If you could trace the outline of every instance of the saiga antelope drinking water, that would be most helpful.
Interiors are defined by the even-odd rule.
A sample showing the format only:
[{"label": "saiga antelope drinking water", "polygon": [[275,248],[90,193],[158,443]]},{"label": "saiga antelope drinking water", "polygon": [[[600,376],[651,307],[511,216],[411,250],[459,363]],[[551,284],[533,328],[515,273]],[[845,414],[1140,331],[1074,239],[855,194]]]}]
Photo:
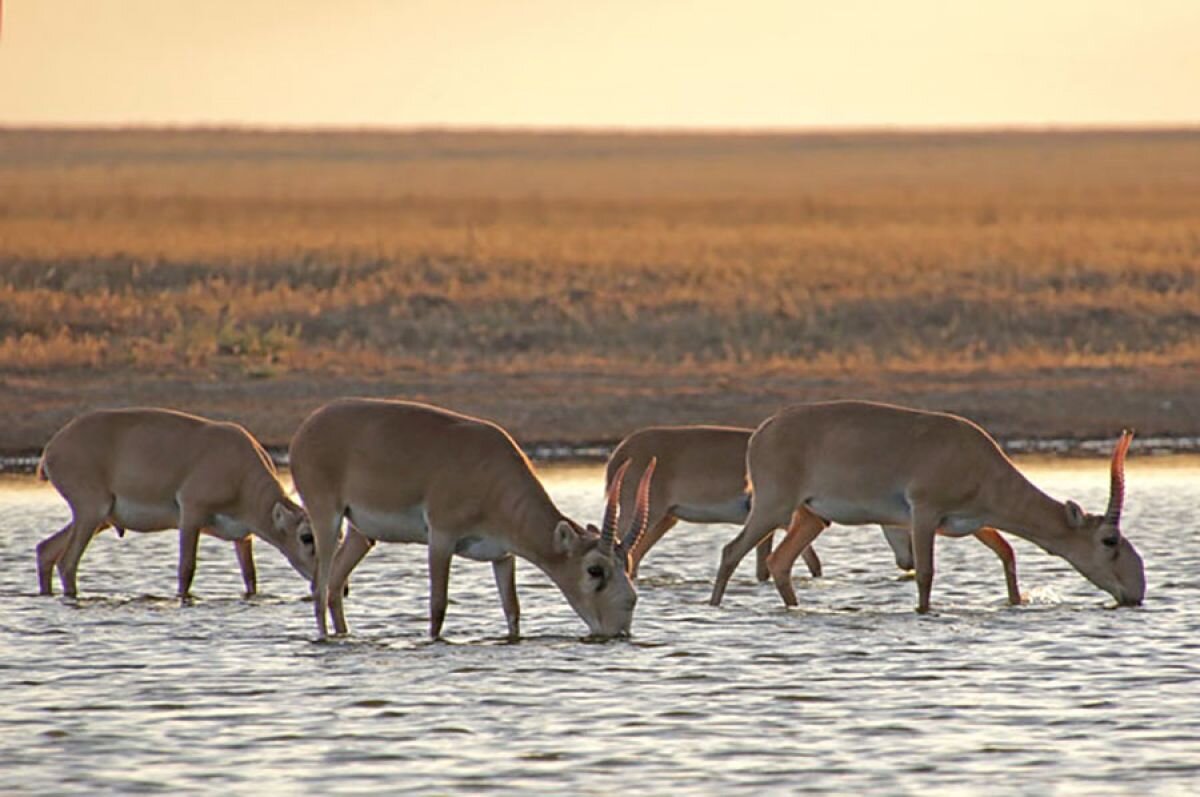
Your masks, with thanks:
[{"label": "saiga antelope drinking water", "polygon": [[164,409],[121,409],[90,411],[69,422],[47,443],[38,467],[38,477],[49,480],[71,507],[72,522],[37,545],[37,565],[40,594],[52,595],[51,568],[57,566],[65,595],[76,596],[78,563],[93,536],[111,526],[123,534],[125,530],[147,532],[178,528],[181,534],[177,592],[186,599],[194,576],[199,535],[203,532],[234,543],[248,596],[257,590],[251,533],[279,549],[299,573],[309,580],[314,557],[312,538],[304,511],[287,497],[268,455],[243,427]]},{"label": "saiga antelope drinking water", "polygon": [[[535,563],[558,587],[595,637],[628,635],[637,595],[627,571],[628,553],[645,527],[645,506],[653,468],[643,476],[632,530],[620,540],[616,536],[616,490],[610,491],[602,530],[582,527],[558,511],[513,439],[496,424],[420,403],[369,399],[342,399],[319,408],[301,424],[290,445],[290,461],[294,481],[312,520],[316,546],[314,607],[319,637],[327,636],[327,611],[337,633],[347,633],[342,594],[346,578],[377,541],[419,543],[428,545],[431,637],[440,638],[446,612],[449,570],[453,554],[492,564],[511,639],[519,638],[519,607],[515,585],[515,555]],[[344,520],[349,526],[339,548],[338,534]]]},{"label": "saiga antelope drinking water", "polygon": [[[606,490],[611,488],[620,467],[628,461],[636,472],[642,471],[653,457],[658,462],[650,494],[647,530],[634,550],[630,551],[631,574],[636,577],[641,558],[678,522],[743,524],[749,507],[745,469],[746,447],[751,430],[718,426],[680,426],[676,427],[649,427],[634,432],[621,441],[610,456],[606,468]],[[766,562],[772,544],[769,534],[757,548],[759,581],[769,579]],[[632,482],[627,482],[620,496],[623,526],[630,517],[635,495]],[[803,553],[812,575],[820,576],[822,566],[814,550],[810,548]]]},{"label": "saiga antelope drinking water", "polygon": [[752,547],[779,525],[788,524],[788,534],[767,562],[785,603],[796,604],[788,573],[796,557],[832,522],[850,525],[874,523],[910,526],[919,593],[918,612],[928,612],[934,571],[934,541],[937,531],[959,537],[992,527],[1016,534],[1063,558],[1122,605],[1140,605],[1146,589],[1141,557],[1119,529],[1124,496],[1124,461],[1133,433],[1123,433],[1112,458],[1109,506],[1103,515],[1086,514],[1076,503],[1053,500],[1027,480],[981,427],[957,416],[860,401],[841,401],[800,405],[783,410],[758,427],[749,443],[748,465],[754,500],[743,531],[724,547],[710,602],[718,606],[736,565]]},{"label": "saiga antelope drinking water", "polygon": [[[653,457],[658,462],[650,494],[647,529],[640,542],[630,553],[631,573],[636,577],[639,561],[680,520],[696,523],[745,524],[751,503],[746,474],[747,447],[753,430],[735,427],[697,425],[650,427],[631,433],[614,450],[606,468],[606,485],[611,485],[620,463],[631,463],[635,476]],[[1018,604],[1021,600],[1017,579],[1014,553],[1010,545],[993,529],[980,529],[974,535],[999,557],[1004,567],[1009,603]],[[913,556],[907,527],[884,526],[885,536],[893,551],[897,566],[906,571],[913,568]],[[759,581],[772,577],[767,557],[770,551],[769,533],[757,547]],[[821,575],[821,563],[810,545],[801,552],[813,576]],[[629,483],[621,494],[622,518],[635,499]],[[775,575],[775,582],[785,591],[791,589],[790,573]]]}]

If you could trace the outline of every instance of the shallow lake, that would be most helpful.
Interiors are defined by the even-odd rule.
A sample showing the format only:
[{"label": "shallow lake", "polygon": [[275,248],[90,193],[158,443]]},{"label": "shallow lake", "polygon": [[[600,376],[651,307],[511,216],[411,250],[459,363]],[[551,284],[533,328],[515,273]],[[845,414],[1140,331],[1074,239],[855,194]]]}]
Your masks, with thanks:
[{"label": "shallow lake", "polygon": [[[257,545],[260,596],[244,601],[232,545],[205,538],[191,606],[174,601],[177,535],[104,533],[91,544],[80,570],[80,601],[36,597],[33,546],[69,517],[56,492],[27,478],[0,479],[0,793],[194,792],[273,793],[537,792],[549,794],[843,792],[1196,793],[1200,776],[1200,460],[1136,458],[1129,465],[1125,528],[1147,562],[1146,606],[1121,610],[1062,561],[1014,538],[1026,605],[1007,607],[1001,567],[990,551],[972,540],[939,540],[933,615],[915,615],[915,584],[901,575],[878,528],[831,528],[817,542],[827,573],[822,579],[796,578],[801,608],[785,610],[771,586],[754,583],[752,556],[743,563],[719,609],[706,605],[720,549],[737,528],[679,524],[644,561],[633,640],[600,644],[579,641],[586,629],[551,583],[528,563],[518,563],[524,641],[509,646],[489,565],[455,560],[445,643],[427,642],[425,552],[418,546],[379,545],[357,569],[347,607],[351,637],[316,645],[307,586],[268,545]],[[1101,512],[1108,487],[1104,461],[1021,463],[1048,492]],[[573,518],[598,522],[603,480],[599,467],[542,468],[553,498]]]}]

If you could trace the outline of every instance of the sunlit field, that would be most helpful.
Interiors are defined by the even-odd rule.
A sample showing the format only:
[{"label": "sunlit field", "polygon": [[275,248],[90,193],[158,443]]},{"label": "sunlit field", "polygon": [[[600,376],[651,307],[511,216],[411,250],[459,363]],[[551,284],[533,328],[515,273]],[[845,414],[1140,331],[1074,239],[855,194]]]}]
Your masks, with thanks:
[{"label": "sunlit field", "polygon": [[425,399],[493,417],[525,440],[606,440],[648,422],[720,421],[753,424],[790,401],[837,396],[871,397],[969,413],[1000,435],[1108,435],[1127,424],[1147,433],[1196,434],[1200,421],[1200,131],[1128,133],[697,135],[430,133],[69,132],[0,131],[0,450],[34,449],[80,408],[104,404],[164,404],[242,420],[270,443],[283,443],[302,415],[335,394],[366,393]]}]

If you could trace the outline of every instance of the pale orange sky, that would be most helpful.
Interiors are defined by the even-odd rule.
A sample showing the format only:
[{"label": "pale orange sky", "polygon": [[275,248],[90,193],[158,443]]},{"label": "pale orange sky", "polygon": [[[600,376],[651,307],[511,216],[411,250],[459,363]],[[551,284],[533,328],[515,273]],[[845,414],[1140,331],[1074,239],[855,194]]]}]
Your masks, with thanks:
[{"label": "pale orange sky", "polygon": [[381,126],[803,127],[1148,124],[1200,123],[1200,0],[792,0],[678,0],[4,0],[0,48],[0,124],[195,124]]}]

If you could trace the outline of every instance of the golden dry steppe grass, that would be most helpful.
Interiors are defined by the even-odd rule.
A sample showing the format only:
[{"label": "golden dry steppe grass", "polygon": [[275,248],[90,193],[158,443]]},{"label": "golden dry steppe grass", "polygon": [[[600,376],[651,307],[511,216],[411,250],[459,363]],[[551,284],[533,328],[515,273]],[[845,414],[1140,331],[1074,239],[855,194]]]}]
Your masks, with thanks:
[{"label": "golden dry steppe grass", "polygon": [[1107,435],[1130,423],[1147,433],[1198,434],[1200,427],[1200,130],[931,133],[717,134],[480,132],[274,132],[214,130],[0,130],[0,400],[0,450],[35,449],[75,411],[98,405],[165,404],[242,420],[270,443],[283,443],[300,417],[331,396],[349,393],[417,397],[493,417],[527,440],[610,440],[643,423],[716,421],[752,424],[784,404],[815,398],[861,396],[965,412],[1002,435]]}]

